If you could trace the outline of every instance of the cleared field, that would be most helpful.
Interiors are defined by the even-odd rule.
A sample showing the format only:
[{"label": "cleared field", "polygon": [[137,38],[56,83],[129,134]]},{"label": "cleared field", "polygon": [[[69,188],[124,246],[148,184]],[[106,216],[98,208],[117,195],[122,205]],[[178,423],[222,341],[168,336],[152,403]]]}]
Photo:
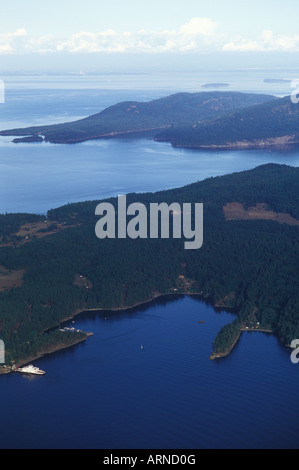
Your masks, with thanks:
[{"label": "cleared field", "polygon": [[23,281],[23,277],[25,272],[25,270],[9,270],[4,267],[5,266],[0,266],[0,292],[21,286]]},{"label": "cleared field", "polygon": [[290,225],[299,225],[299,220],[293,218],[290,214],[286,213],[279,213],[268,209],[268,205],[265,203],[260,203],[256,204],[256,206],[245,209],[243,204],[239,202],[234,202],[230,203],[227,203],[223,208],[225,219],[228,220],[272,220],[282,224],[284,223]]},{"label": "cleared field", "polygon": [[43,238],[54,234],[66,229],[74,227],[80,224],[69,225],[60,222],[52,221],[41,221],[39,222],[29,223],[22,225],[16,233],[12,233],[6,240],[5,242],[0,243],[0,247],[15,246],[22,245],[31,241],[37,238]]}]

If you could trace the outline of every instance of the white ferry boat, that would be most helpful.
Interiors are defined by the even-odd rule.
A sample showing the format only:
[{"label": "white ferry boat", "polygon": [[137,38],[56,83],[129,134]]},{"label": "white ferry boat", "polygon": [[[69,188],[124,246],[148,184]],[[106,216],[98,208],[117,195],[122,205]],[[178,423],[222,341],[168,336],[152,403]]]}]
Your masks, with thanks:
[{"label": "white ferry boat", "polygon": [[34,365],[30,365],[32,364],[16,369],[17,372],[25,373],[26,374],[30,374],[41,375],[45,374],[45,371],[42,370],[37,367],[32,366]]}]

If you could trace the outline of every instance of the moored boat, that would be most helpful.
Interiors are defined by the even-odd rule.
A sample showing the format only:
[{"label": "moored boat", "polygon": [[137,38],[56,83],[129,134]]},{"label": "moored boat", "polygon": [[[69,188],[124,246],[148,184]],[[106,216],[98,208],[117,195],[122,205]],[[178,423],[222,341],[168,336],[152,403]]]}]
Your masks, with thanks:
[{"label": "moored boat", "polygon": [[31,365],[29,365],[16,369],[17,372],[19,372],[27,374],[41,375],[45,374],[45,371],[42,370],[37,367],[34,366],[30,364]]}]

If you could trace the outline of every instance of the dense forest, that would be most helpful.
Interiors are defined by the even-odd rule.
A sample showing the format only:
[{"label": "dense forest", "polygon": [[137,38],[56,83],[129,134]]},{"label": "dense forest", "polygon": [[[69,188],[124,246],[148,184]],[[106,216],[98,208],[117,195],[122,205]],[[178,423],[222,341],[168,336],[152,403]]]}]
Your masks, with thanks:
[{"label": "dense forest", "polygon": [[297,104],[292,103],[290,95],[284,98],[277,99],[261,104],[254,105],[242,110],[238,110],[226,116],[214,120],[207,123],[197,123],[192,126],[189,125],[179,126],[161,131],[154,139],[161,141],[167,141],[171,142],[173,146],[177,146],[197,148],[213,147],[220,148],[251,148],[281,146],[299,143],[299,109]]},{"label": "dense forest", "polygon": [[[160,294],[179,293],[198,293],[213,304],[233,309],[237,319],[218,333],[213,346],[215,353],[226,352],[242,328],[257,327],[271,329],[283,344],[288,344],[299,335],[299,226],[270,220],[225,220],[223,207],[226,203],[238,201],[248,208],[260,203],[267,204],[268,210],[288,214],[299,221],[299,169],[284,165],[268,164],[252,170],[209,179],[177,189],[151,193],[127,195],[127,205],[133,202],[142,202],[146,207],[153,202],[204,203],[204,240],[202,248],[195,250],[185,250],[183,240],[172,238],[166,239],[96,238],[95,225],[99,218],[94,212],[99,200],[66,205],[48,212],[46,225],[42,216],[21,214],[6,214],[1,216],[0,264],[6,271],[0,281],[0,334],[5,343],[8,363],[21,360],[64,340],[60,333],[56,339],[51,329],[78,311],[91,308],[106,309],[126,308],[147,301]],[[16,236],[16,232],[25,224],[27,228],[38,221],[51,228],[36,235]],[[22,283],[17,287],[5,288],[5,273],[22,272]],[[117,198],[108,199],[117,209]]]},{"label": "dense forest", "polygon": [[96,114],[74,122],[51,125],[39,126],[22,129],[2,130],[0,135],[22,136],[13,140],[15,143],[22,142],[28,142],[45,140],[54,143],[73,143],[103,137],[114,137],[121,134],[130,134],[138,132],[151,130],[154,136],[160,130],[166,128],[176,128],[180,126],[191,126],[216,119],[243,108],[275,99],[274,96],[261,94],[215,91],[217,92],[183,93],[178,93],[162,98],[146,102],[125,101],[111,106]]}]

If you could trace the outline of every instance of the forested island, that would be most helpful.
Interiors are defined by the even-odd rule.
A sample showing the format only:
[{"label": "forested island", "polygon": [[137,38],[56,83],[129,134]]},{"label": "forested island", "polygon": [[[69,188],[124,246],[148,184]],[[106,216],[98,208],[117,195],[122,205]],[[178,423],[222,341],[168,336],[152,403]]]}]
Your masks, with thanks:
[{"label": "forested island", "polygon": [[178,93],[162,98],[147,102],[127,101],[111,106],[96,114],[74,122],[51,125],[38,126],[1,131],[0,135],[14,136],[13,142],[38,142],[45,141],[53,143],[72,144],[92,139],[107,138],[112,138],[123,135],[130,136],[138,135],[145,132],[150,133],[151,137],[158,136],[163,129],[179,130],[192,128],[225,116],[242,109],[275,100],[274,96],[262,94],[212,91],[214,92],[186,93]]},{"label": "forested island", "polygon": [[299,145],[299,107],[289,96],[282,98],[262,94],[214,91],[197,93],[179,93],[147,102],[139,102],[127,101],[109,107],[99,113],[74,122],[44,126],[39,126],[1,131],[0,135],[14,136],[13,142],[18,143],[45,141],[55,143],[71,144],[93,139],[141,135],[145,133],[154,140],[170,142],[175,147],[224,150],[229,149],[278,148]]},{"label": "forested island", "polygon": [[[10,371],[14,365],[25,363],[32,358],[87,338],[86,332],[60,332],[59,324],[79,312],[90,309],[126,309],[165,294],[198,294],[218,308],[229,308],[235,312],[235,320],[221,329],[215,339],[211,358],[222,357],[229,352],[243,330],[272,331],[284,345],[289,345],[293,339],[299,337],[299,169],[284,165],[268,164],[252,170],[209,179],[177,189],[151,193],[127,195],[127,203],[140,202],[146,206],[154,202],[204,203],[204,244],[199,250],[185,250],[183,240],[172,238],[166,239],[96,238],[95,225],[98,219],[94,211],[99,200],[70,204],[48,211],[47,216],[28,214],[4,214],[0,216],[0,336],[6,347],[6,366],[1,372]],[[117,208],[117,198],[106,199]]]}]

